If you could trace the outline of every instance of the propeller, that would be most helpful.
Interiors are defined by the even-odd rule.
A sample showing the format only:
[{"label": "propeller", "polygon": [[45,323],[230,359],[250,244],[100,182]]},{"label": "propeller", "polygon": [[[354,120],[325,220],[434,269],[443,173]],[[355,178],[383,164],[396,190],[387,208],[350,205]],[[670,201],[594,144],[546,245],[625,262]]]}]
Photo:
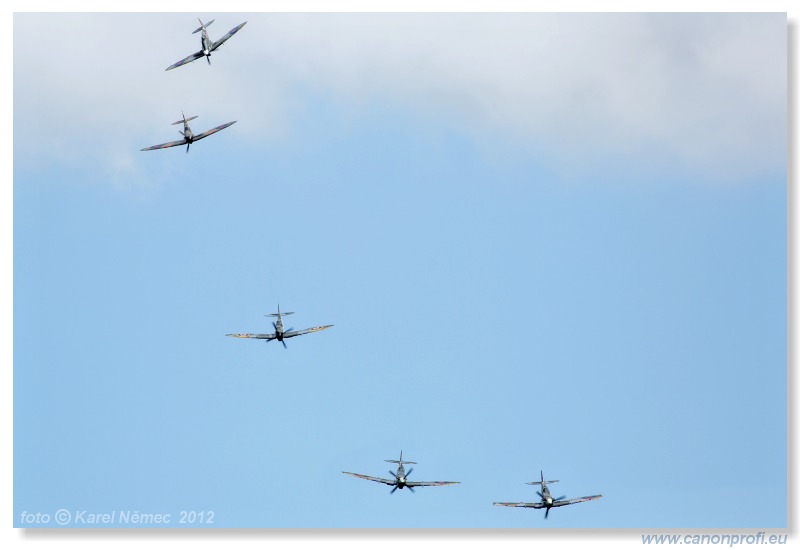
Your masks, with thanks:
[{"label": "propeller", "polygon": [[275,322],[273,321],[272,323],[275,330],[277,331],[277,326]]},{"label": "propeller", "polygon": [[392,494],[398,489],[399,485],[395,485],[393,489],[390,492],[390,494]]},{"label": "propeller", "polygon": [[282,346],[283,344],[284,349],[287,349],[287,345],[285,341],[286,340],[281,340]]},{"label": "propeller", "polygon": [[[553,504],[566,498],[566,495],[563,495],[559,497],[554,499],[553,500]],[[548,518],[550,507],[548,507],[546,508],[545,519],[547,519]]]},{"label": "propeller", "polygon": [[541,492],[537,491],[536,490],[536,494],[541,498],[544,499],[544,498]]},{"label": "propeller", "polygon": [[398,477],[396,473],[394,471],[390,470],[389,469],[389,473],[395,478],[397,478]]},{"label": "propeller", "polygon": [[409,468],[409,470],[405,473],[406,477],[407,477],[413,472],[413,468]]}]

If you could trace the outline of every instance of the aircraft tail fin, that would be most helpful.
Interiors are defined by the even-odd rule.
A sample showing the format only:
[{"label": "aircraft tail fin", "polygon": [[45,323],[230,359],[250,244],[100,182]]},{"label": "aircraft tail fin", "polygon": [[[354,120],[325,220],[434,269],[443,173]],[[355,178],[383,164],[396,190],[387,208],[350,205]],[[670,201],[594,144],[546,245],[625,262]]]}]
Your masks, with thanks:
[{"label": "aircraft tail fin", "polygon": [[204,24],[201,19],[198,18],[198,22],[199,21],[201,26],[195,30],[192,34],[199,32],[204,29],[211,25],[214,21],[214,19],[213,19],[207,23]]}]

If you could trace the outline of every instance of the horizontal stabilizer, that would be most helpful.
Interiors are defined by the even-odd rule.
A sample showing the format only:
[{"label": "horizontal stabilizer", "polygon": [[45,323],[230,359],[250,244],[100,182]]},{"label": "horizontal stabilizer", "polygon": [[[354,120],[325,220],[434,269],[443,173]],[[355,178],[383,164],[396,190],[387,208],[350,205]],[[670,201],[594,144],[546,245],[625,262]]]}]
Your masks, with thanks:
[{"label": "horizontal stabilizer", "polygon": [[201,19],[200,21],[199,19],[201,26],[191,33],[193,34],[197,33],[211,25],[214,21],[214,19],[213,19],[207,23],[203,24]]},{"label": "horizontal stabilizer", "polygon": [[540,471],[540,481],[528,482],[525,484],[532,485],[540,485],[544,486],[545,484],[549,484],[558,482],[558,480],[555,480],[545,481],[543,475],[543,471]]},{"label": "horizontal stabilizer", "polygon": [[386,462],[398,464],[402,466],[402,464],[416,464],[415,462],[407,461],[403,460],[403,453],[401,449],[399,460],[385,460]]},{"label": "horizontal stabilizer", "polygon": [[[195,119],[199,117],[197,116],[190,116],[192,117],[187,117],[185,120],[187,122]],[[172,123],[172,125],[184,124],[184,121],[183,119]]]},{"label": "horizontal stabilizer", "polygon": [[281,312],[279,313],[265,314],[265,316],[271,316],[275,317],[291,315],[295,313],[293,312]]}]

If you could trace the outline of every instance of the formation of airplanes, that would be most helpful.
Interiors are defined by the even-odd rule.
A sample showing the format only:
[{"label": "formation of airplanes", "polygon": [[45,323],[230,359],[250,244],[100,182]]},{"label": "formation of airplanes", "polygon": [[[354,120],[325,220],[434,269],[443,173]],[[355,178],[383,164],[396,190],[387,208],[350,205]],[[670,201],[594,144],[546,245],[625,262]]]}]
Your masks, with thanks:
[{"label": "formation of airplanes", "polygon": [[[209,65],[211,64],[210,58],[212,53],[246,25],[246,21],[236,26],[218,40],[214,41],[210,40],[207,29],[214,21],[213,19],[207,23],[198,18],[200,25],[192,34],[201,32],[201,50],[190,55],[166,68],[166,71],[188,64],[202,57],[206,58]],[[188,122],[198,116],[186,117],[182,112],[182,119],[171,124],[175,125],[183,123],[184,130],[179,132],[183,139],[143,148],[141,151],[155,150],[185,145],[187,154],[190,146],[194,142],[200,140],[224,129],[235,123],[236,121],[226,123],[196,135],[190,129]]]},{"label": "formation of airplanes", "polygon": [[[404,465],[417,463],[403,459],[403,454],[401,449],[399,460],[385,460],[385,462],[393,463],[399,465],[396,472],[389,470],[391,478],[385,478],[344,471],[342,473],[354,477],[384,484],[392,487],[390,494],[394,494],[395,490],[407,488],[413,493],[415,487],[457,485],[458,481],[410,481],[408,476],[412,473],[413,467],[406,471]],[[551,508],[558,507],[599,499],[603,495],[594,495],[577,498],[568,499],[564,496],[554,498],[546,484],[558,483],[558,480],[544,480],[543,471],[540,471],[541,480],[527,483],[529,485],[541,485],[541,491],[536,491],[542,501],[538,502],[495,502],[494,505],[498,506],[545,509],[545,519],[547,519]]]},{"label": "formation of airplanes", "polygon": [[[343,471],[342,473],[354,477],[384,484],[392,487],[390,495],[399,489],[407,488],[413,493],[415,487],[457,485],[459,481],[411,481],[408,476],[413,472],[413,468],[405,469],[405,465],[416,464],[416,462],[404,460],[401,450],[399,460],[384,460],[397,465],[397,471],[388,470],[392,478],[384,478]],[[555,484],[558,480],[544,481],[543,472],[540,472],[541,480],[536,482],[529,482],[528,485],[541,485],[541,491],[537,491],[541,502],[494,502],[497,506],[545,509],[545,520],[551,508],[558,507],[599,499],[603,495],[595,495],[570,499],[563,497],[553,498],[547,484]],[[334,325],[324,325],[298,330],[284,328],[283,317],[294,314],[294,312],[282,312],[278,304],[278,312],[265,315],[277,318],[273,321],[274,333],[235,333],[225,335],[230,337],[256,339],[268,341],[277,340],[286,348],[286,339],[325,330]],[[201,33],[201,50],[190,55],[167,67],[168,71],[192,62],[202,57],[206,58],[210,66],[211,53],[215,51],[242,28],[247,22],[243,22],[230,30],[217,41],[210,40],[207,29],[215,20],[204,23],[199,17],[200,26],[192,34]],[[188,123],[198,116],[187,117],[182,113],[182,119],[172,123],[174,125],[183,124],[183,130],[178,130],[183,139],[143,148],[142,151],[161,149],[185,145],[187,154],[191,144],[220,131],[236,123],[234,120],[197,134],[193,133]]]}]

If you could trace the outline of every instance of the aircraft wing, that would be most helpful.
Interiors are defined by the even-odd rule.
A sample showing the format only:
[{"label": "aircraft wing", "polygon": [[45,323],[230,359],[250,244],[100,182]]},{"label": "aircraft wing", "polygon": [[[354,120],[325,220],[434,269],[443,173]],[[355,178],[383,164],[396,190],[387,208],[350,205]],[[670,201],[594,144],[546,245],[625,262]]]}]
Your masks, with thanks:
[{"label": "aircraft wing", "polygon": [[244,333],[240,334],[227,334],[227,336],[238,338],[248,338],[257,339],[272,340],[276,338],[276,334],[272,333],[266,334],[257,334]]},{"label": "aircraft wing", "polygon": [[166,68],[165,70],[168,71],[194,61],[198,59],[204,55],[202,51],[198,51]]},{"label": "aircraft wing", "polygon": [[237,32],[248,22],[245,22],[237,26],[232,29],[217,41],[212,44],[211,51],[215,50],[220,46]]},{"label": "aircraft wing", "polygon": [[551,507],[556,507],[578,503],[593,500],[598,499],[602,497],[602,495],[595,495],[591,496],[565,500],[558,500],[553,503]]},{"label": "aircraft wing", "polygon": [[194,141],[197,141],[224,129],[238,121],[231,121],[233,122],[226,123],[196,135],[193,138]]},{"label": "aircraft wing", "polygon": [[543,503],[530,503],[520,502],[516,503],[508,502],[496,502],[492,504],[497,506],[516,507],[521,507],[539,509],[546,507]]},{"label": "aircraft wing", "polygon": [[284,338],[288,338],[306,334],[321,331],[329,328],[334,325],[327,325],[325,326],[320,326],[306,329],[302,330],[285,332],[283,336]]},{"label": "aircraft wing", "polygon": [[182,138],[182,140],[165,143],[148,147],[141,149],[141,151],[160,149],[184,145],[186,144],[186,140]]},{"label": "aircraft wing", "polygon": [[363,479],[382,483],[393,486],[398,484],[396,480],[390,480],[382,478],[374,477],[361,474],[352,473],[343,471],[342,473]]},{"label": "aircraft wing", "polygon": [[440,486],[458,484],[461,482],[445,481],[435,481],[431,482],[419,481],[406,481],[406,485],[410,487],[429,486]]}]

